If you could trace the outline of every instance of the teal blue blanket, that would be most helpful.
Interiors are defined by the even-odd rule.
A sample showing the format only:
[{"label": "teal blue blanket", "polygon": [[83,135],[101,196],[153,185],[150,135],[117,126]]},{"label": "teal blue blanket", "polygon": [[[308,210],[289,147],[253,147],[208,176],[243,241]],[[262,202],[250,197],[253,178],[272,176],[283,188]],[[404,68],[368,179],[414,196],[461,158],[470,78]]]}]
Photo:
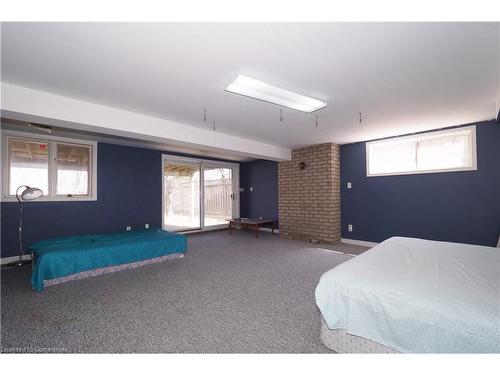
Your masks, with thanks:
[{"label": "teal blue blanket", "polygon": [[182,253],[186,252],[187,242],[185,236],[168,232],[160,229],[144,229],[117,233],[97,235],[85,235],[45,240],[33,244],[30,248],[34,255],[35,261],[31,278],[32,288],[38,291],[43,290],[43,281],[70,275],[81,272],[106,267],[141,261],[177,253]]}]

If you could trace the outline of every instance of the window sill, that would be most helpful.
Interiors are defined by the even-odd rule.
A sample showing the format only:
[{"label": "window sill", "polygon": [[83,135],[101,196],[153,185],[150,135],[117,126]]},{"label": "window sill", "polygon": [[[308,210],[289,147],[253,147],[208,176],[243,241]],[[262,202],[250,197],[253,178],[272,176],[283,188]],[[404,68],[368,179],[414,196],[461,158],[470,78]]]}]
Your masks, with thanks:
[{"label": "window sill", "polygon": [[410,171],[406,172],[399,172],[381,173],[367,174],[366,177],[373,177],[388,176],[411,175],[426,174],[441,173],[458,172],[473,171],[477,171],[477,165],[476,167],[475,165],[471,167],[457,168],[444,169],[428,170]]}]

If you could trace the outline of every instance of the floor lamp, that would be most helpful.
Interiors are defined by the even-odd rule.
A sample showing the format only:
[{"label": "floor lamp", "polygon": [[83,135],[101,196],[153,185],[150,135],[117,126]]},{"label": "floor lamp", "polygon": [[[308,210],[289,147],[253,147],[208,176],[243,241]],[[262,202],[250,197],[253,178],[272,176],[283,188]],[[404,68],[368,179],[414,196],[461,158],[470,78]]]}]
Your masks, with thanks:
[{"label": "floor lamp", "polygon": [[[2,264],[2,269],[7,268],[19,266],[26,264],[31,263],[32,259],[23,259],[23,255],[25,255],[22,242],[23,215],[23,202],[37,199],[43,196],[43,192],[41,189],[24,185],[22,185],[17,188],[16,193],[16,197],[18,201],[19,205],[19,216],[18,239],[18,243],[19,259],[13,262],[3,265]],[[19,191],[21,188],[25,188],[20,195],[19,196]]]}]

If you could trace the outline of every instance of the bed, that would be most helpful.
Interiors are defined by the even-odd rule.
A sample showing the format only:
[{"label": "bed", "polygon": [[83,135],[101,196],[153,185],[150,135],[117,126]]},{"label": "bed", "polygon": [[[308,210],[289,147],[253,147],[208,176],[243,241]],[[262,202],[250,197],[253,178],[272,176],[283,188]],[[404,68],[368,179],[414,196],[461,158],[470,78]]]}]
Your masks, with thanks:
[{"label": "bed", "polygon": [[145,229],[116,233],[92,235],[84,235],[46,240],[35,243],[30,248],[34,256],[34,260],[31,281],[32,287],[37,291],[42,291],[44,287],[83,278],[137,267],[170,259],[183,257],[187,246],[185,235],[176,234],[159,229]]},{"label": "bed", "polygon": [[337,352],[432,353],[500,353],[500,248],[432,241],[412,238],[394,237],[379,244],[373,248],[323,274],[316,289],[315,296],[321,315],[321,340],[329,348]]}]

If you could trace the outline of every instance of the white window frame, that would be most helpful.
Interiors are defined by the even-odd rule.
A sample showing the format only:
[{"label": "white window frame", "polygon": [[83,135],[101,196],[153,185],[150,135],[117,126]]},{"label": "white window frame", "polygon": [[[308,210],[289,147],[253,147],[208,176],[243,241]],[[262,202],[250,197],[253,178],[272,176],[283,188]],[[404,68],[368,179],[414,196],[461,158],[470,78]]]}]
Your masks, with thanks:
[{"label": "white window frame", "polygon": [[[2,202],[17,202],[16,195],[9,195],[10,173],[10,157],[8,147],[8,140],[12,138],[17,139],[23,139],[29,141],[49,143],[48,188],[50,194],[29,202],[72,201],[97,201],[97,142],[70,138],[47,135],[42,135],[24,132],[6,130],[2,131],[3,167]],[[58,144],[72,145],[90,147],[90,156],[89,191],[87,195],[74,195],[70,197],[66,195],[57,195],[56,186],[57,188],[57,168],[56,145]]]},{"label": "white window frame", "polygon": [[232,180],[234,199],[232,209],[232,214],[233,218],[239,217],[240,213],[239,177],[239,163],[235,163],[204,159],[162,154],[162,164],[161,162],[162,174],[162,228],[166,230],[165,217],[165,205],[164,188],[163,183],[165,174],[164,169],[165,163],[184,163],[200,166],[200,227],[186,230],[179,231],[179,233],[184,233],[202,231],[207,231],[227,228],[227,224],[205,226],[204,219],[205,215],[204,208],[204,172],[205,168],[211,168],[224,167],[231,168],[233,172]]},{"label": "white window frame", "polygon": [[[476,133],[476,125],[447,129],[439,131],[434,131],[421,133],[414,135],[395,137],[386,139],[367,142],[365,146],[366,162],[366,176],[369,177],[388,176],[397,175],[425,174],[432,173],[439,173],[463,171],[472,171],[477,170],[477,156]],[[463,131],[470,131],[469,135],[471,143],[470,152],[470,159],[472,163],[471,167],[449,168],[445,169],[423,170],[418,170],[402,172],[378,173],[370,173],[369,169],[370,165],[370,160],[369,149],[370,145],[388,143],[403,141],[416,141],[447,135],[451,135],[455,133],[465,132]],[[414,157],[418,157],[416,153]]]}]

